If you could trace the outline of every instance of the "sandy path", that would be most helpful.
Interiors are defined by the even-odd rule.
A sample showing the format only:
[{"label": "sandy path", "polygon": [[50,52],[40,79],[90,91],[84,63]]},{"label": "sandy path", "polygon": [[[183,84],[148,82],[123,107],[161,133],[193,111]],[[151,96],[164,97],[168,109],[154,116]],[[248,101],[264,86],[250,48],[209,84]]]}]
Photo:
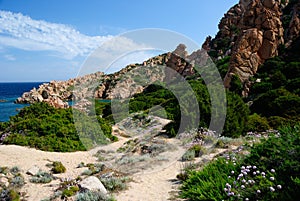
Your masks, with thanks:
[{"label": "sandy path", "polygon": [[[157,167],[157,171],[153,170],[151,173],[139,174],[133,175],[134,182],[130,183],[130,186],[128,190],[119,193],[116,197],[118,201],[164,201],[169,200],[171,191],[176,191],[179,185],[173,181],[176,181],[176,177],[180,172],[184,166],[185,162],[182,162],[178,160],[172,163],[164,169]],[[211,160],[217,155],[226,150],[222,149],[216,149],[214,153],[209,154],[197,159],[195,162],[198,162],[204,158],[207,160]],[[182,154],[181,150],[174,154],[174,155],[178,154]],[[177,155],[178,157],[183,155]]]},{"label": "sandy path", "polygon": [[171,192],[173,187],[172,180],[176,179],[176,175],[179,173],[182,163],[177,161],[171,165],[163,170],[150,173],[141,174],[135,175],[133,177],[134,182],[130,183],[129,189],[116,195],[116,199],[120,201],[163,201],[168,200],[169,196],[169,192]]}]

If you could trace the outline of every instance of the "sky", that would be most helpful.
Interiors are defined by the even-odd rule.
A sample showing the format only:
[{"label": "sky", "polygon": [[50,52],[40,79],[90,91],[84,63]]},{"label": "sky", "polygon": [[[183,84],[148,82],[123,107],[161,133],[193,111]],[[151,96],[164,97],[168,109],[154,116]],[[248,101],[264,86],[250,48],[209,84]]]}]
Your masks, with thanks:
[{"label": "sky", "polygon": [[[105,46],[108,51],[101,55],[106,61],[98,60],[100,65],[107,65],[109,58],[115,58],[110,55],[115,51],[122,52],[140,49],[138,53],[122,57],[121,61],[112,62],[119,65],[113,69],[121,68],[130,63],[139,63],[163,51],[159,50],[155,51],[151,45],[137,42],[124,36],[114,40],[118,36],[132,31],[155,28],[174,32],[192,40],[200,47],[207,35],[215,36],[218,30],[218,23],[231,6],[236,4],[239,0],[228,0],[224,1],[216,0],[205,1],[197,0],[144,0],[72,0],[0,0],[0,82],[41,82],[53,80],[66,80],[77,76],[88,59],[96,50]],[[167,42],[168,38],[161,38],[162,42]]]}]

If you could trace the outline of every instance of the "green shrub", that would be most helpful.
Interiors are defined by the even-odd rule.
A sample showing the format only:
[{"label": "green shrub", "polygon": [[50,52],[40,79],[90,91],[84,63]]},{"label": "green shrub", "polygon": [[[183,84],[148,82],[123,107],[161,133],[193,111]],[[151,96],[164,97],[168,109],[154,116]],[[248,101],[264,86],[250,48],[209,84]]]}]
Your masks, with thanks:
[{"label": "green shrub", "polygon": [[260,94],[265,93],[273,89],[273,87],[272,83],[268,82],[260,82],[253,84],[253,85],[251,89],[250,94]]},{"label": "green shrub", "polygon": [[18,192],[12,189],[11,190],[5,189],[0,189],[0,200],[7,201],[20,201],[20,196]]},{"label": "green shrub", "polygon": [[229,176],[233,177],[235,181],[227,183],[224,187],[224,190],[227,194],[228,201],[229,200],[276,200],[276,196],[281,192],[282,186],[276,180],[276,172],[273,168],[265,172],[260,169],[260,167],[248,165],[249,166],[242,166],[240,172],[232,172]]},{"label": "green shrub", "polygon": [[[70,108],[68,109],[57,109],[52,107],[46,103],[36,103],[22,109],[16,116],[11,117],[9,122],[1,126],[3,129],[0,129],[0,136],[2,134],[1,130],[6,130],[3,133],[9,132],[12,134],[4,139],[4,144],[15,144],[23,146],[28,146],[47,151],[65,152],[78,151],[83,151],[93,147],[97,144],[106,144],[110,141],[116,141],[117,137],[111,135],[111,126],[108,120],[93,116],[89,116],[79,111]],[[82,120],[74,123],[74,118]]]},{"label": "green shrub", "polygon": [[243,85],[240,79],[237,75],[233,75],[231,79],[230,86],[230,91],[231,91],[237,94],[241,95],[243,90]]},{"label": "green shrub", "polygon": [[14,190],[10,190],[9,192],[9,196],[11,201],[20,201],[20,194]]},{"label": "green shrub", "polygon": [[78,186],[72,186],[68,187],[69,188],[63,190],[62,193],[62,197],[70,197],[74,195],[80,190]]},{"label": "green shrub", "polygon": [[224,187],[228,182],[233,181],[233,178],[228,178],[232,171],[236,171],[238,166],[238,160],[235,166],[233,162],[229,162],[223,158],[218,158],[217,160],[213,161],[208,164],[200,171],[191,171],[188,176],[188,179],[184,181],[181,187],[182,191],[180,197],[195,201],[206,200],[213,200],[218,201],[227,199],[227,195],[224,191]]},{"label": "green shrub", "polygon": [[7,167],[0,167],[0,172],[1,174],[5,174],[5,176],[8,172],[9,174],[9,168]]},{"label": "green shrub", "polygon": [[259,132],[263,132],[270,129],[270,127],[268,123],[267,118],[263,117],[262,117],[259,115],[255,113],[255,114],[249,116],[248,122],[247,125],[247,131],[251,131],[253,132],[255,131]]},{"label": "green shrub", "polygon": [[52,167],[53,166],[51,170],[54,174],[58,174],[66,172],[66,168],[65,167],[61,162],[57,161],[56,161],[52,163]]},{"label": "green shrub", "polygon": [[[272,198],[272,200],[290,201],[299,199],[300,193],[300,185],[299,181],[300,163],[299,157],[300,153],[300,148],[299,144],[300,140],[300,125],[297,125],[293,127],[284,127],[280,129],[280,137],[275,137],[277,136],[270,137],[259,144],[256,144],[251,150],[251,154],[245,159],[245,163],[255,165],[262,168],[264,171],[272,169],[275,169],[277,174],[276,181],[278,184],[282,185],[282,189],[281,189],[279,194],[276,194],[276,197]],[[269,200],[267,198],[262,200]]]},{"label": "green shrub", "polygon": [[236,94],[231,92],[227,92],[227,111],[225,123],[222,135],[228,137],[238,137],[241,135],[245,134],[247,122],[248,121],[249,109],[247,105],[245,104],[240,96]]},{"label": "green shrub", "polygon": [[292,120],[277,116],[272,116],[268,118],[268,122],[270,126],[274,129],[278,129],[284,126],[284,125],[288,125],[291,124],[292,126]]},{"label": "green shrub", "polygon": [[195,153],[195,157],[200,157],[204,154],[206,153],[206,149],[202,146],[198,144],[194,145],[188,150],[193,150]]}]

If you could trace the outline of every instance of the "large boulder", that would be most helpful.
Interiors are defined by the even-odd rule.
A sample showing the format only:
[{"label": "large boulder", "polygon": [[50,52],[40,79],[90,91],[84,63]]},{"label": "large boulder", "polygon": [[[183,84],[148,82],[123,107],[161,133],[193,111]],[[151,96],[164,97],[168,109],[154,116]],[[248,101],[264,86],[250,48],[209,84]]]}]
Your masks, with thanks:
[{"label": "large boulder", "polygon": [[103,194],[107,194],[108,193],[106,189],[99,179],[98,178],[94,176],[89,176],[91,177],[88,177],[79,182],[79,186],[83,189],[89,190],[92,191],[99,191],[103,193]]}]

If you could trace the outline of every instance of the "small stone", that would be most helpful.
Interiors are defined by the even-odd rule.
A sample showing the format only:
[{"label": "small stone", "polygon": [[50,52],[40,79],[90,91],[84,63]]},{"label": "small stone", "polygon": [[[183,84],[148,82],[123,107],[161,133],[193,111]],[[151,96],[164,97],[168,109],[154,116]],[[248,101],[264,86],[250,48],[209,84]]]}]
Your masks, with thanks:
[{"label": "small stone", "polygon": [[26,174],[31,175],[35,175],[40,171],[39,167],[35,166],[32,167],[28,170],[27,170]]},{"label": "small stone", "polygon": [[6,187],[10,186],[9,185],[8,178],[4,177],[3,177],[1,178],[0,179],[0,184],[2,184]]}]

